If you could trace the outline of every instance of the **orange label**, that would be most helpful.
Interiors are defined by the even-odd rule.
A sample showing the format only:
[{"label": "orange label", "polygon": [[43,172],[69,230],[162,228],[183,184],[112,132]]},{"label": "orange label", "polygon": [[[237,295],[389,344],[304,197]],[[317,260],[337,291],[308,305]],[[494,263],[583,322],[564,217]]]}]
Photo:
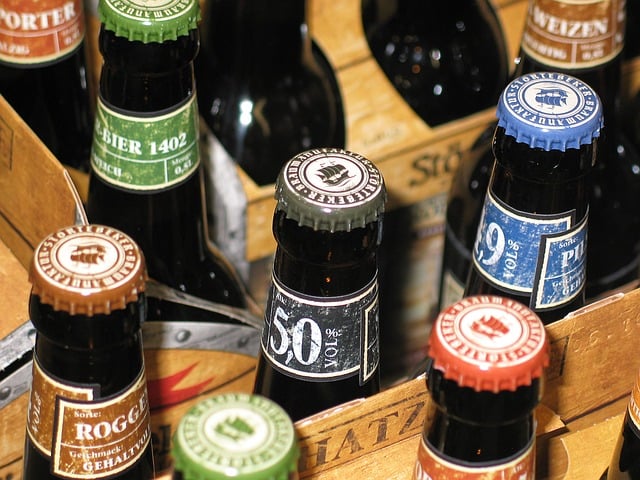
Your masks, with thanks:
[{"label": "orange label", "polygon": [[631,393],[630,401],[627,408],[629,416],[637,428],[640,429],[640,373],[639,371],[636,382]]},{"label": "orange label", "polygon": [[15,64],[35,64],[52,62],[75,50],[83,40],[85,31],[85,25],[83,0],[7,0],[0,3],[0,61]]},{"label": "orange label", "polygon": [[625,17],[624,2],[620,0],[537,0],[529,3],[528,13],[523,33],[521,47],[526,54],[535,60],[548,66],[566,69],[588,68],[606,63],[620,53],[624,44]]},{"label": "orange label", "polygon": [[98,479],[112,476],[129,468],[142,456],[150,442],[151,436],[149,418],[150,418],[144,369],[135,381],[123,392],[106,400],[94,401],[93,389],[84,389],[62,384],[51,378],[34,362],[34,380],[29,408],[27,430],[30,437],[46,456],[51,456],[52,472],[64,478],[87,479]]},{"label": "orange label", "polygon": [[469,464],[458,464],[438,456],[422,439],[419,447],[417,460],[413,476],[413,480],[535,480],[535,445],[533,438],[528,447],[521,454],[502,463],[491,465],[473,466]]}]

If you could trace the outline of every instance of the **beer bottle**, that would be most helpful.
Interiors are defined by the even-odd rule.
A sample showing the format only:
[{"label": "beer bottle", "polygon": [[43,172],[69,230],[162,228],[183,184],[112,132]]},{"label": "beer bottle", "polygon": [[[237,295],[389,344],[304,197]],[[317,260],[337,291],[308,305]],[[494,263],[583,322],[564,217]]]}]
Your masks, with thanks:
[{"label": "beer bottle", "polygon": [[0,50],[0,93],[62,164],[87,172],[89,168],[89,153],[91,145],[93,120],[92,94],[88,80],[87,61],[84,44],[85,21],[83,0],[54,0],[47,2],[35,0],[3,2],[0,18],[0,42],[3,46]]},{"label": "beer bottle", "polygon": [[[101,72],[87,205],[87,215],[91,222],[114,226],[132,236],[144,251],[150,278],[146,331],[168,322],[207,322],[212,334],[222,337],[230,331],[257,340],[260,330],[228,314],[229,307],[244,309],[252,304],[231,265],[210,244],[206,235],[203,184],[198,137],[199,123],[193,62],[198,50],[199,36],[197,25],[200,14],[198,1],[103,0],[98,4],[101,23],[99,44],[104,60]],[[156,471],[161,472],[170,466],[170,439],[176,425],[171,411],[164,402],[172,396],[170,383],[158,383],[158,391],[150,390]],[[200,308],[201,300],[208,301],[215,309]],[[198,394],[193,390],[184,400],[189,401]],[[185,297],[199,302],[183,302]]]},{"label": "beer bottle", "polygon": [[237,165],[259,186],[273,183],[285,161],[301,151],[319,147],[344,147],[346,138],[344,112],[341,93],[333,70],[323,52],[313,40],[308,20],[308,0],[254,0],[240,3],[234,0],[213,0],[207,3],[201,28],[202,36],[201,51],[195,61],[198,95],[202,124],[209,228],[211,237],[225,255],[235,265],[244,282],[250,282],[252,275],[264,273],[262,282],[256,282],[255,289],[268,286],[269,273],[255,270],[246,259],[247,241],[247,197]]},{"label": "beer bottle", "polygon": [[[619,124],[621,96],[621,72],[624,55],[626,7],[630,2],[619,0],[588,2],[571,2],[564,0],[535,0],[530,3],[521,43],[521,52],[517,61],[516,74],[545,70],[569,74],[579,78],[592,87],[600,98],[605,122],[598,148],[598,159],[593,169],[590,189],[586,297],[590,300],[636,281],[640,262],[640,213],[635,206],[640,199],[640,155]],[[572,24],[574,29],[554,27]]]},{"label": "beer bottle", "polygon": [[471,262],[471,253],[475,238],[494,159],[491,144],[496,124],[491,124],[482,133],[467,152],[463,154],[452,180],[448,195],[445,219],[445,230],[439,290],[438,306],[440,310],[462,298]]},{"label": "beer bottle", "polygon": [[383,178],[375,165],[361,155],[339,149],[324,148],[301,152],[286,163],[276,182],[276,206],[273,221],[273,231],[277,244],[273,267],[272,284],[268,296],[254,391],[275,401],[283,407],[294,421],[355,398],[365,397],[379,391],[379,378],[377,252],[382,233],[382,214],[386,198]]},{"label": "beer bottle", "polygon": [[601,480],[636,480],[640,479],[640,419],[639,415],[640,411],[638,407],[640,404],[640,372],[632,391],[624,417],[622,427],[615,446],[610,465],[601,478]]},{"label": "beer bottle", "polygon": [[[595,253],[587,255],[587,270],[586,299],[591,299],[601,293],[634,281],[637,262],[632,231],[621,232],[634,224],[633,198],[637,190],[638,174],[636,149],[625,135],[618,131],[618,115],[614,106],[620,102],[618,85],[620,80],[620,15],[625,15],[623,2],[593,2],[588,5],[564,5],[565,1],[531,1],[518,58],[515,76],[538,71],[556,71],[570,74],[585,81],[596,90],[602,102],[606,131],[614,132],[615,143],[600,139],[598,167],[591,200],[588,251]],[[447,209],[447,217],[441,279],[440,308],[461,297],[469,268],[475,235],[470,238],[467,232],[476,232],[482,208],[483,196],[476,193],[488,182],[493,161],[492,134],[478,138],[476,150],[465,156],[453,179]],[[610,41],[605,50],[589,49],[594,40],[587,36],[567,36],[568,29],[557,29],[553,35],[537,36],[543,25],[558,25],[563,21],[576,21],[585,18],[615,19],[596,22],[605,27]],[[548,45],[550,38],[565,49],[570,45],[585,52],[597,52],[591,61],[568,54],[551,59],[534,46]],[[606,244],[619,237],[621,249],[602,254],[612,247]],[[553,16],[539,14],[548,9],[557,10]],[[553,22],[538,26],[539,21],[551,18]],[[608,276],[606,271],[615,272]]]},{"label": "beer bottle", "polygon": [[[193,66],[199,43],[197,24],[200,14],[197,0],[181,2],[174,6],[172,0],[163,0],[150,4],[141,0],[105,0],[98,5],[102,20],[99,42],[103,58],[91,161],[92,166],[87,204],[87,215],[92,222],[115,226],[133,237],[145,253],[150,277],[179,291],[220,303],[241,307],[245,306],[244,292],[229,266],[213,254],[206,241],[198,131],[199,125]],[[152,300],[149,313],[150,319],[197,320],[200,315],[210,318],[211,314],[165,302]]]},{"label": "beer bottle", "polygon": [[435,9],[433,3],[420,0],[398,0],[385,7],[392,12],[372,13],[370,6],[375,4],[370,0],[363,0],[363,21],[367,40],[373,56],[398,92],[420,117],[430,126],[436,126],[493,106],[508,80],[509,68],[506,43],[500,23],[490,0],[457,0],[442,2]]},{"label": "beer bottle", "polygon": [[136,480],[153,478],[150,422],[141,332],[141,326],[145,316],[145,294],[146,270],[142,253],[131,237],[113,228],[99,225],[79,225],[60,229],[44,239],[35,250],[29,272],[32,289],[29,301],[29,314],[36,331],[33,359],[33,376],[27,415],[23,476],[24,480],[69,479],[103,479]]},{"label": "beer bottle", "polygon": [[467,297],[445,308],[435,320],[429,339],[428,350],[429,361],[426,371],[426,382],[430,399],[413,476],[414,480],[435,480],[497,478],[535,480],[535,409],[542,395],[544,370],[549,362],[549,347],[544,326],[537,315],[519,302],[503,297],[489,295]]},{"label": "beer bottle", "polygon": [[204,480],[297,480],[297,461],[299,454],[295,430],[292,421],[281,407],[265,397],[243,393],[228,393],[210,397],[193,406],[181,420],[174,436],[173,455],[175,460],[173,480],[199,479]]},{"label": "beer bottle", "polygon": [[500,99],[497,109],[498,122],[493,141],[495,159],[472,254],[472,263],[463,295],[494,293],[516,299],[530,307],[548,324],[584,304],[585,262],[589,205],[588,177],[596,158],[596,145],[602,123],[602,110],[598,96],[586,83],[569,75],[553,72],[538,72],[517,77],[508,85]]}]

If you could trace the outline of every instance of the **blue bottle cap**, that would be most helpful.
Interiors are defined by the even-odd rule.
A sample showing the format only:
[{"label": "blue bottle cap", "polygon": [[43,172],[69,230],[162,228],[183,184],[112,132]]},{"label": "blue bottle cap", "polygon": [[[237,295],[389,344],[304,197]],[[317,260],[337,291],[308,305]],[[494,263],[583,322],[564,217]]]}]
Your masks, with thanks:
[{"label": "blue bottle cap", "polygon": [[547,150],[565,150],[569,148],[578,148],[582,145],[592,143],[594,138],[599,137],[603,122],[602,107],[599,97],[591,87],[584,82],[570,75],[553,72],[537,72],[523,75],[513,80],[505,89],[500,98],[497,109],[498,126],[503,127],[508,135],[514,137],[518,143],[525,143],[532,147]]}]

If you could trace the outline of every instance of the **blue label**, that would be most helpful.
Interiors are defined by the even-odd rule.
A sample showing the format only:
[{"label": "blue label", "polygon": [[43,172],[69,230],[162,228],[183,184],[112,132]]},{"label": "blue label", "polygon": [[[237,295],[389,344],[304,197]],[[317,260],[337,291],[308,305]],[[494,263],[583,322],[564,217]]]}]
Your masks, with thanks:
[{"label": "blue label", "polygon": [[538,215],[517,211],[504,204],[489,190],[486,197],[473,254],[473,262],[479,273],[496,285],[509,292],[528,295],[533,295],[531,308],[551,308],[566,302],[579,293],[584,281],[585,271],[586,217],[576,226],[575,211],[565,212],[560,214]]},{"label": "blue label", "polygon": [[563,305],[578,295],[581,291],[586,279],[587,215],[577,226],[562,234],[542,237],[540,250],[542,261],[532,297],[532,306],[536,309],[542,309],[551,308]]}]

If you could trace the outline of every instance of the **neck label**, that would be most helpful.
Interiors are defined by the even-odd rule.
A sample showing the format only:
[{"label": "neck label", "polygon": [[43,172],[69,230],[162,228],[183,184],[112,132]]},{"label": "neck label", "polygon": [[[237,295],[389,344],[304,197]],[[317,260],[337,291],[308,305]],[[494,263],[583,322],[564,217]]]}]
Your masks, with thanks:
[{"label": "neck label", "polygon": [[1,3],[0,8],[0,61],[19,66],[27,67],[42,64],[52,63],[72,52],[78,48],[84,39],[85,29],[84,9],[82,0],[51,0],[44,2],[33,0],[12,0]]},{"label": "neck label", "polygon": [[196,171],[200,163],[198,140],[198,112],[194,94],[186,103],[167,113],[156,116],[136,116],[132,113],[124,114],[110,109],[100,98],[98,99],[91,159],[92,171],[106,182],[122,189],[144,192],[164,190],[184,181]]},{"label": "neck label", "polygon": [[379,363],[378,324],[378,288],[376,276],[365,288],[346,296],[336,297],[313,297],[297,293],[285,287],[274,275],[267,303],[262,338],[262,351],[274,367],[286,375],[308,381],[329,382],[360,373],[360,383],[364,384],[376,371]]},{"label": "neck label", "polygon": [[544,65],[565,70],[572,69],[592,68],[603,64],[611,60],[621,52],[624,44],[625,19],[624,2],[619,0],[537,0],[530,3],[521,43],[522,50],[534,60]]}]

